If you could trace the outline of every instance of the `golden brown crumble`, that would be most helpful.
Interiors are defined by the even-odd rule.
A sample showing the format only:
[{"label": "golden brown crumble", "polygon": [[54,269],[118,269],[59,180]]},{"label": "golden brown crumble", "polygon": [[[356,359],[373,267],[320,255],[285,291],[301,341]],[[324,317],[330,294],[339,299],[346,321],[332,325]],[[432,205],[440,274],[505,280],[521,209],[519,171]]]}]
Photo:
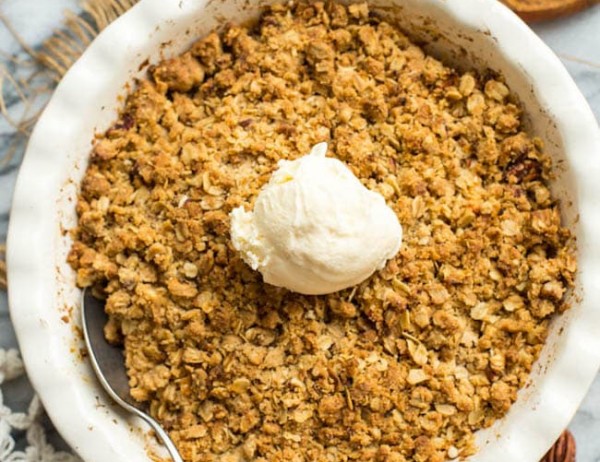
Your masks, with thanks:
[{"label": "golden brown crumble", "polygon": [[[522,131],[520,110],[508,88],[497,77],[458,72],[426,54],[397,29],[369,11],[367,4],[302,3],[270,6],[254,28],[230,26],[195,43],[187,53],[156,65],[128,98],[118,122],[96,141],[77,207],[79,222],[69,260],[77,272],[77,283],[105,295],[110,320],[105,330],[110,341],[123,342],[133,398],[149,405],[152,414],[168,429],[186,461],[342,461],[437,462],[475,452],[473,433],[506,414],[544,345],[550,316],[567,308],[562,297],[573,282],[576,265],[569,232],[561,226],[558,207],[548,188],[551,164],[539,141]],[[400,253],[383,270],[355,288],[324,296],[304,296],[264,284],[233,249],[229,235],[229,212],[240,204],[249,208],[280,160],[298,158],[319,142],[328,141],[331,154],[344,161],[368,188],[380,192],[397,214],[406,234]]]}]

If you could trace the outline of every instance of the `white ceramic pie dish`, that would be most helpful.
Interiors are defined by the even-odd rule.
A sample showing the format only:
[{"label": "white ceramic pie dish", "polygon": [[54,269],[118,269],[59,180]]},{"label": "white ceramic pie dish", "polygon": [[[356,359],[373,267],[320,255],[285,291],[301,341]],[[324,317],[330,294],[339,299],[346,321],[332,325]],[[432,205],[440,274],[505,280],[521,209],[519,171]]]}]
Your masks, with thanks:
[{"label": "white ceramic pie dish", "polygon": [[[105,130],[114,119],[121,103],[117,100],[143,63],[181,52],[194,40],[218,25],[223,18],[239,22],[257,15],[258,4],[249,5],[243,0],[144,0],[102,33],[63,79],[31,136],[17,184],[11,216],[8,247],[9,299],[12,317],[28,373],[49,414],[61,434],[87,462],[126,461],[149,461],[146,428],[138,421],[119,412],[102,393],[81,353],[83,346],[79,328],[79,292],[74,286],[74,274],[65,262],[71,239],[63,232],[75,224],[74,206],[79,182],[84,172],[94,132]],[[548,342],[527,386],[505,419],[477,436],[481,451],[472,459],[481,462],[537,462],[574,415],[600,365],[600,242],[594,242],[600,221],[600,134],[594,115],[557,57],[514,15],[495,0],[377,0],[376,5],[396,7],[385,10],[397,17],[404,29],[421,38],[435,39],[429,50],[460,67],[488,67],[501,72],[523,103],[533,132],[542,138],[559,168],[553,191],[562,200],[563,219],[577,236],[579,269],[576,289],[572,295],[573,309],[554,322]]]}]

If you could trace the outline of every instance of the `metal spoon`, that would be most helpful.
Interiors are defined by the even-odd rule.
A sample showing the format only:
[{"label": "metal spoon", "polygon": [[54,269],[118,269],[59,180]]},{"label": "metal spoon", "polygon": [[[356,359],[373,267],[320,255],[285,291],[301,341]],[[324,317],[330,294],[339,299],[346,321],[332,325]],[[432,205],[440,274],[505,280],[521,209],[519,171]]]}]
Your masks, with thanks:
[{"label": "metal spoon", "polygon": [[93,368],[101,385],[112,399],[123,408],[144,420],[155,432],[166,448],[174,462],[184,462],[170,437],[157,421],[140,408],[138,403],[130,396],[130,390],[121,348],[109,344],[104,337],[104,327],[108,319],[104,307],[104,303],[91,295],[90,291],[84,289],[81,306],[83,330],[85,341]]}]

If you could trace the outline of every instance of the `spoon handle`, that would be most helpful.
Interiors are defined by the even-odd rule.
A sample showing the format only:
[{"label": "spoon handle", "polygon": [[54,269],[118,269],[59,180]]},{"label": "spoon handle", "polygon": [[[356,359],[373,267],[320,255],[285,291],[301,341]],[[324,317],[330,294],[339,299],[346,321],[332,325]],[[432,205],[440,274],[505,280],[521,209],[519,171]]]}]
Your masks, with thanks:
[{"label": "spoon handle", "polygon": [[158,437],[166,448],[173,462],[184,462],[178,450],[168,434],[154,419],[149,416],[145,414],[139,413],[138,415],[146,421],[152,428],[155,432]]}]

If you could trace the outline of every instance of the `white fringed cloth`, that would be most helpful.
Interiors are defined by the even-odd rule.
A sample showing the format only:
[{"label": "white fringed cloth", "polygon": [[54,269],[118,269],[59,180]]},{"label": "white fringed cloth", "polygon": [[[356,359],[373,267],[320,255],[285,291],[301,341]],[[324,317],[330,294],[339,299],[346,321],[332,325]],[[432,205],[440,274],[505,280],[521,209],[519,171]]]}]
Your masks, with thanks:
[{"label": "white fringed cloth", "polygon": [[[24,375],[25,371],[17,350],[13,349],[5,350],[0,348],[0,462],[82,462],[77,456],[61,451],[56,451],[54,447],[48,443],[45,431],[41,423],[43,411],[39,398],[34,396],[26,412],[14,412],[4,404],[3,386],[8,382]],[[19,450],[16,449],[15,436],[20,432],[25,432],[27,446]]]}]

